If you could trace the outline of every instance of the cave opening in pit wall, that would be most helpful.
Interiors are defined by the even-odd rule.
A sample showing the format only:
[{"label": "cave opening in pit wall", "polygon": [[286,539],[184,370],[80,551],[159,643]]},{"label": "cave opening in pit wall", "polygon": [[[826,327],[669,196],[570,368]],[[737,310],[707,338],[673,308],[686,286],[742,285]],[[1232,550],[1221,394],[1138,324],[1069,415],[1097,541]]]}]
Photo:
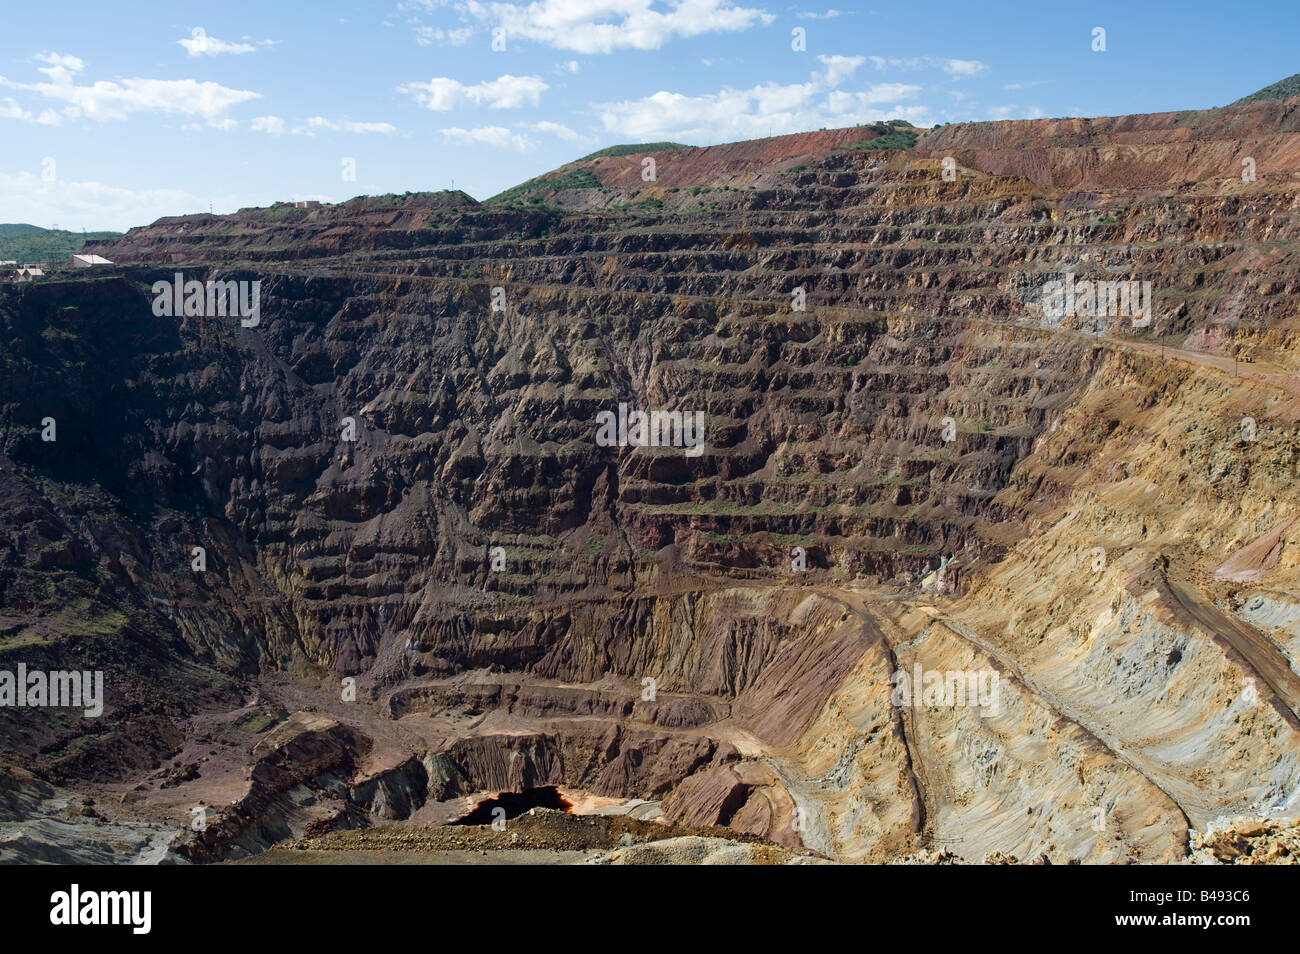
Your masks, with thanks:
[{"label": "cave opening in pit wall", "polygon": [[472,811],[452,823],[456,825],[488,825],[498,818],[493,812],[498,808],[504,809],[506,819],[513,819],[533,808],[548,808],[569,812],[574,804],[566,799],[554,785],[527,789],[522,792],[502,792],[479,803]]}]

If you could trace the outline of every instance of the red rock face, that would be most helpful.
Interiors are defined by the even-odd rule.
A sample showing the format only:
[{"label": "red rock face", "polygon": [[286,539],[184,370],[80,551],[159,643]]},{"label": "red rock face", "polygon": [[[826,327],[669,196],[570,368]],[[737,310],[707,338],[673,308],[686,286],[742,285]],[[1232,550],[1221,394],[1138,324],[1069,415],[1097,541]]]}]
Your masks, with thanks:
[{"label": "red rock face", "polygon": [[795,134],[686,150],[663,150],[582,162],[563,168],[589,168],[604,187],[634,190],[646,184],[643,174],[645,157],[654,159],[656,179],[663,174],[665,182],[678,186],[705,186],[724,182],[733,177],[793,167],[803,161],[823,158],[837,147],[844,148],[875,137],[876,133],[859,128],[850,128]]},{"label": "red rock face", "polygon": [[1217,183],[1241,177],[1243,157],[1253,158],[1255,175],[1284,173],[1294,168],[1300,149],[1294,130],[1300,100],[1270,100],[1229,109],[1084,119],[1033,120],[951,125],[937,129],[917,146],[928,157],[954,156],[960,164],[998,175],[1022,175],[1044,186],[1070,190],[1087,189],[1167,188],[1190,183]]}]

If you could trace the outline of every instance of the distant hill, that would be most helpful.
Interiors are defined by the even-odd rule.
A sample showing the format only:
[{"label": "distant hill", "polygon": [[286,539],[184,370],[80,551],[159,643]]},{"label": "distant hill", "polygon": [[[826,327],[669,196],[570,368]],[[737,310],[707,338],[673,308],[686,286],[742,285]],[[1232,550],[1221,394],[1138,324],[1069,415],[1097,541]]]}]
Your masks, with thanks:
[{"label": "distant hill", "polygon": [[693,149],[699,147],[668,141],[663,142],[622,144],[607,147],[582,157],[581,161],[604,157],[617,157],[635,153],[640,154],[663,151]]},{"label": "distant hill", "polygon": [[573,188],[601,188],[601,182],[587,169],[576,169],[548,177],[540,177],[521,183],[485,200],[485,204],[499,204],[528,199],[536,203],[541,203],[544,197],[562,189]]},{"label": "distant hill", "polygon": [[[595,204],[621,208],[630,212],[653,212],[663,208],[666,195],[690,187],[693,196],[707,190],[729,190],[753,187],[753,178],[763,172],[782,172],[802,160],[824,155],[833,150],[912,150],[921,132],[903,119],[851,127],[765,137],[704,147],[668,142],[622,144],[604,148],[485,199],[485,206],[520,205],[536,210],[555,209],[557,193],[569,193],[561,201],[565,208],[589,207]],[[658,156],[660,179],[643,179],[641,160],[650,153]],[[600,192],[605,195],[573,196],[572,191]]]},{"label": "distant hill", "polygon": [[27,224],[0,224],[0,260],[14,260],[20,262],[34,262],[51,263],[64,261],[80,251],[88,240],[119,238],[123,233],[108,231],[80,233],[63,230],[50,230]]},{"label": "distant hill", "polygon": [[[874,137],[847,146],[833,147],[838,150],[847,149],[859,149],[863,150],[884,149],[910,150],[914,147],[919,136],[912,125],[903,121],[893,121],[889,123],[876,123],[869,125]],[[906,128],[895,128],[898,124]]]},{"label": "distant hill", "polygon": [[1236,101],[1229,105],[1238,106],[1267,100],[1288,98],[1300,95],[1300,74],[1295,74]]},{"label": "distant hill", "polygon": [[[526,200],[535,205],[544,204],[547,197],[562,189],[587,188],[601,188],[601,183],[589,168],[573,168],[562,172],[545,175],[521,183],[485,200],[486,204],[502,204]],[[600,159],[675,150],[693,150],[699,148],[679,143],[665,142],[622,144],[604,148],[574,161],[571,166]]]}]

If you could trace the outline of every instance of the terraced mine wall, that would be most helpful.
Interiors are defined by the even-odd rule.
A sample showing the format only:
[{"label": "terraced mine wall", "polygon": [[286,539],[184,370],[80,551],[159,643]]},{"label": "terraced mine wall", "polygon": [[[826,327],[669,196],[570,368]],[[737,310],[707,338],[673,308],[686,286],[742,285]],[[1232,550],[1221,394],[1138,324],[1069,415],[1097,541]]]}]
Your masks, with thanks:
[{"label": "terraced mine wall", "polygon": [[[1097,359],[1086,343],[1063,342],[1043,350],[1037,337],[1014,329],[867,316],[791,316],[661,296],[608,293],[596,311],[584,292],[529,288],[494,322],[482,287],[380,278],[347,280],[286,275],[268,279],[261,328],[217,327],[205,320],[155,318],[144,290],[161,274],[145,271],[105,283],[41,287],[23,298],[10,330],[34,350],[41,369],[10,413],[66,421],[57,442],[12,431],[6,449],[12,460],[73,484],[94,481],[119,501],[134,537],[120,541],[124,585],[157,590],[187,637],[208,661],[285,667],[295,660],[348,673],[373,667],[387,642],[408,645],[408,668],[449,664],[419,657],[439,647],[465,665],[535,663],[526,646],[489,648],[508,624],[476,623],[473,616],[533,613],[539,600],[586,603],[617,591],[711,567],[756,579],[789,577],[791,547],[803,547],[813,578],[870,575],[887,580],[924,573],[945,556],[997,553],[985,530],[1002,516],[989,505],[1019,459]],[[619,406],[702,410],[706,424],[703,452],[693,458],[677,448],[599,447],[594,440],[599,413]],[[88,566],[95,554],[52,530],[32,547],[65,545],[69,563]],[[604,613],[623,631],[648,613],[636,604]],[[190,546],[205,546],[208,572],[189,573]],[[251,640],[209,642],[215,630],[252,632]],[[504,572],[493,572],[489,553],[504,548]],[[115,354],[85,343],[104,337],[116,344]],[[346,418],[355,421],[356,440],[343,439]]]},{"label": "terraced mine wall", "polygon": [[[224,739],[248,753],[237,799],[184,849],[195,861],[234,857],[304,833],[415,817],[476,793],[563,786],[605,797],[655,799],[676,824],[719,825],[848,860],[881,860],[944,842],[977,861],[992,851],[1086,861],[1167,860],[1186,854],[1190,830],[1227,813],[1286,807],[1297,789],[1292,611],[1295,440],[1296,179],[1280,172],[1161,190],[1127,182],[1102,155],[1127,128],[1065,129],[936,130],[907,152],[851,149],[857,133],[678,156],[662,153],[652,187],[629,178],[635,155],[591,164],[600,188],[559,189],[518,205],[482,205],[458,193],[164,220],[104,248],[125,265],[104,274],[0,289],[0,498],[4,499],[0,658],[48,669],[106,669],[111,690],[102,722],[0,708],[6,758],[60,784],[145,782],[123,802],[173,812],[214,774],[196,740]],[[999,674],[998,711],[898,706],[890,677],[911,667]],[[183,279],[261,282],[259,319],[155,314],[153,288]],[[1066,277],[1152,282],[1153,315],[1050,315],[1043,289]],[[620,446],[599,440],[601,414],[623,409],[703,415],[703,446]],[[1133,127],[1154,142],[1195,142],[1168,116]],[[1030,134],[1064,151],[1039,167]],[[221,707],[238,716],[196,730],[196,719]],[[1257,136],[1290,137],[1272,113]],[[959,175],[944,179],[944,155],[960,157]],[[259,686],[301,703],[271,705]],[[1239,702],[1250,679],[1260,706]]]}]

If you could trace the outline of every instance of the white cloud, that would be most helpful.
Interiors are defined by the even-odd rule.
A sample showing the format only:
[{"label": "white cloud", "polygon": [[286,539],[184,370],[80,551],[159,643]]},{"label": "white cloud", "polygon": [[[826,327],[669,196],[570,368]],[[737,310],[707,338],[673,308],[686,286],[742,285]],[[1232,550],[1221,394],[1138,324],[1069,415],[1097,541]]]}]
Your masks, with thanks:
[{"label": "white cloud", "polygon": [[39,115],[24,109],[11,98],[5,98],[0,104],[0,118],[6,118],[46,125],[59,125],[61,121],[59,115],[54,111],[49,109],[42,111]]},{"label": "white cloud", "polygon": [[202,55],[215,56],[222,54],[241,54],[253,52],[259,47],[270,47],[278,41],[267,40],[251,42],[246,38],[239,42],[228,42],[207,35],[203,27],[194,27],[191,32],[191,37],[178,40],[178,44],[184,47],[190,57],[197,57]]},{"label": "white cloud", "polygon": [[[0,205],[11,220],[47,226],[57,223],[63,228],[92,230],[107,229],[123,231],[133,226],[147,224],[162,216],[184,214],[208,209],[209,198],[174,189],[134,190],[114,187],[93,181],[72,181],[61,179],[51,182],[43,181],[37,174],[26,172],[11,174],[0,172]],[[212,200],[219,208],[232,210],[255,203],[229,196],[212,196]]]},{"label": "white cloud", "polygon": [[550,121],[540,121],[536,122],[523,122],[515,124],[517,128],[523,128],[541,134],[553,135],[567,142],[576,143],[590,141],[590,137],[584,136],[564,125]]},{"label": "white cloud", "polygon": [[249,130],[275,135],[280,135],[288,131],[296,135],[314,136],[318,132],[335,132],[361,134],[373,133],[387,135],[399,132],[398,128],[392,124],[381,122],[358,122],[347,120],[336,120],[320,116],[310,117],[294,127],[290,130],[282,118],[275,116],[261,116],[250,120]]},{"label": "white cloud", "polygon": [[655,9],[655,0],[536,0],[528,5],[468,0],[462,9],[494,28],[504,28],[507,40],[519,38],[581,53],[609,53],[617,49],[655,50],[674,37],[693,37],[709,33],[742,31],[760,23],[770,23],[774,18],[763,10],[736,6],[731,0],[682,0],[671,4],[664,10]]},{"label": "white cloud", "polygon": [[948,59],[941,62],[941,67],[945,73],[955,77],[970,77],[977,76],[988,70],[987,65],[977,60]]},{"label": "white cloud", "polygon": [[894,83],[873,85],[866,90],[857,92],[847,92],[836,90],[829,92],[827,99],[828,106],[833,113],[844,114],[862,110],[868,107],[897,102],[914,97],[919,92],[920,87]]},{"label": "white cloud", "polygon": [[304,124],[298,126],[293,129],[294,134],[314,135],[318,131],[326,131],[363,134],[374,133],[386,135],[398,132],[398,128],[386,122],[357,122],[345,120],[334,120],[318,116],[307,118]]},{"label": "white cloud", "polygon": [[902,58],[871,55],[867,57],[878,71],[888,67],[911,70],[938,69],[955,78],[965,78],[981,75],[989,69],[982,61],[945,58],[931,56]]},{"label": "white cloud", "polygon": [[815,20],[835,18],[844,15],[844,12],[836,9],[829,9],[823,13],[809,12],[800,12],[795,15],[801,19],[811,19]]},{"label": "white cloud", "polygon": [[275,135],[279,135],[285,133],[286,125],[282,118],[274,116],[262,116],[251,119],[249,128],[253,131],[264,132]]},{"label": "white cloud", "polygon": [[691,96],[663,91],[642,99],[602,104],[596,108],[606,131],[645,141],[668,139],[723,141],[805,131],[810,129],[840,127],[892,118],[906,118],[918,124],[928,125],[926,107],[899,105],[902,101],[914,99],[922,87],[898,83],[878,84],[856,92],[830,90],[814,75],[813,81],[803,84],[784,85],[770,83],[743,90],[725,89],[713,94]]},{"label": "white cloud", "polygon": [[1037,119],[1044,118],[1045,114],[1042,109],[1036,106],[1005,105],[1006,106],[991,107],[988,111],[989,117],[996,120],[1015,119]]},{"label": "white cloud", "polygon": [[475,32],[472,27],[459,28],[450,30],[427,26],[416,26],[416,43],[421,46],[429,46],[436,42],[454,46],[463,46]]},{"label": "white cloud", "polygon": [[533,107],[539,106],[541,93],[550,87],[538,76],[518,77],[506,74],[493,80],[474,85],[466,85],[447,77],[435,77],[427,83],[409,83],[398,87],[398,91],[414,96],[420,104],[434,111],[446,111],[465,105],[485,105],[495,109]]},{"label": "white cloud", "polygon": [[84,62],[76,56],[53,53],[37,54],[36,60],[46,63],[47,67],[38,67],[38,71],[46,75],[53,83],[70,82],[75,74],[84,70]]},{"label": "white cloud", "polygon": [[508,128],[498,126],[488,126],[469,129],[454,127],[440,129],[441,134],[450,141],[467,145],[483,144],[494,148],[511,149],[522,153],[530,151],[538,146],[536,141],[525,135],[511,132]]},{"label": "white cloud", "polygon": [[560,63],[556,65],[556,73],[566,73],[575,74],[579,72],[580,66],[578,60],[568,60],[570,61]]},{"label": "white cloud", "polygon": [[829,86],[837,86],[852,75],[865,61],[865,57],[861,56],[850,57],[839,55],[820,55],[816,58],[827,67],[824,77],[824,82]]},{"label": "white cloud", "polygon": [[1042,84],[1042,81],[1028,81],[1024,82],[1004,84],[1003,89],[1006,90],[1018,90],[1032,88]]},{"label": "white cloud", "polygon": [[136,112],[157,112],[202,118],[210,124],[222,125],[230,108],[243,102],[261,98],[260,93],[228,88],[213,82],[200,82],[190,79],[178,80],[124,79],[119,82],[101,80],[89,85],[77,85],[74,76],[85,68],[79,58],[51,53],[37,58],[50,65],[38,69],[50,79],[42,83],[19,83],[0,76],[0,86],[36,93],[44,98],[63,102],[62,115],[69,118],[84,117],[98,121],[123,120]]}]

